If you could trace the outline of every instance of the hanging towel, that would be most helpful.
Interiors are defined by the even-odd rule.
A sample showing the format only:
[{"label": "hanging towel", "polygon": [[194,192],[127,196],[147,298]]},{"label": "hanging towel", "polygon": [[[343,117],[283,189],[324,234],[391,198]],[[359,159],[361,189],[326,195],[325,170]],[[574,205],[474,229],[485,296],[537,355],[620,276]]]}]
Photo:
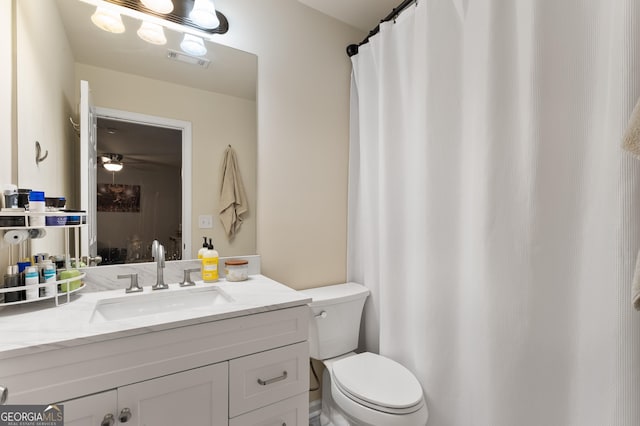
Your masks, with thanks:
[{"label": "hanging towel", "polygon": [[631,115],[629,122],[623,137],[623,142],[622,147],[633,154],[640,159],[640,99],[636,104]]},{"label": "hanging towel", "polygon": [[632,289],[632,301],[635,309],[640,311],[640,252],[639,252],[636,260],[636,264],[633,278]]},{"label": "hanging towel", "polygon": [[220,185],[219,216],[229,241],[233,240],[239,230],[243,220],[243,215],[247,213],[248,207],[245,190],[242,181],[237,161],[235,150],[229,145],[225,152],[221,172]]}]

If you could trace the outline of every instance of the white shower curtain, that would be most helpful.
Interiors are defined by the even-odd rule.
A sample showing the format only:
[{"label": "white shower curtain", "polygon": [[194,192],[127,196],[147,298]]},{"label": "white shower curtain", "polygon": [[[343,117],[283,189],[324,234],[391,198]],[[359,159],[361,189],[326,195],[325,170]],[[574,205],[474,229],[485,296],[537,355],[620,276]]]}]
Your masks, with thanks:
[{"label": "white shower curtain", "polygon": [[640,242],[640,162],[620,149],[620,139],[640,90],[640,2],[635,0],[421,0],[387,24],[352,59],[352,129],[350,150],[348,279],[365,284],[372,292],[365,309],[365,347],[399,361],[415,373],[424,388],[430,411],[429,426],[640,426],[640,315],[632,309],[630,290],[635,258]]}]

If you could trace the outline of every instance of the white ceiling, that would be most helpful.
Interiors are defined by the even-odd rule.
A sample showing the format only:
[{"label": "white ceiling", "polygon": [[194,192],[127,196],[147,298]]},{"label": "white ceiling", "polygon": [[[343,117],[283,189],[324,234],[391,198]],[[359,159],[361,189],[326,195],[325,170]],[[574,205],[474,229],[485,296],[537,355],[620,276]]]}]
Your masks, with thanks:
[{"label": "white ceiling", "polygon": [[380,20],[392,12],[393,8],[397,7],[403,0],[297,0],[300,2],[325,14],[333,17],[367,33],[380,23]]}]

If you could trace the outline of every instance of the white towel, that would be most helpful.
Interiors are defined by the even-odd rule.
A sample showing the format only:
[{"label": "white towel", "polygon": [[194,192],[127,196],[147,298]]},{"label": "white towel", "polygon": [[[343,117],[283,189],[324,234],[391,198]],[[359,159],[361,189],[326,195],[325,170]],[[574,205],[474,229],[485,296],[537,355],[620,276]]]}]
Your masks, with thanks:
[{"label": "white towel", "polygon": [[243,220],[243,216],[248,212],[248,207],[246,195],[237,163],[236,154],[232,147],[230,145],[225,151],[221,172],[220,200],[219,201],[219,216],[229,241],[233,240],[239,230]]},{"label": "white towel", "polygon": [[626,150],[632,153],[636,157],[640,158],[640,99],[636,104],[633,110],[623,137],[622,147]]},{"label": "white towel", "polygon": [[640,310],[640,250],[636,259],[636,263],[633,280],[632,289],[632,301],[634,306],[636,310]]}]

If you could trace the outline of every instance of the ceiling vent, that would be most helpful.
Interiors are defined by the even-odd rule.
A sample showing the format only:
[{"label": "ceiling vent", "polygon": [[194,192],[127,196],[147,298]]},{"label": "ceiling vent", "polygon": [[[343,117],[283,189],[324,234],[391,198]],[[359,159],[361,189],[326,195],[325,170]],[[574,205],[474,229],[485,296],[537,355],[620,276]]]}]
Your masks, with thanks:
[{"label": "ceiling vent", "polygon": [[179,52],[174,50],[168,49],[167,53],[167,57],[170,59],[190,64],[199,66],[203,68],[208,68],[211,61],[205,58],[192,56]]}]

